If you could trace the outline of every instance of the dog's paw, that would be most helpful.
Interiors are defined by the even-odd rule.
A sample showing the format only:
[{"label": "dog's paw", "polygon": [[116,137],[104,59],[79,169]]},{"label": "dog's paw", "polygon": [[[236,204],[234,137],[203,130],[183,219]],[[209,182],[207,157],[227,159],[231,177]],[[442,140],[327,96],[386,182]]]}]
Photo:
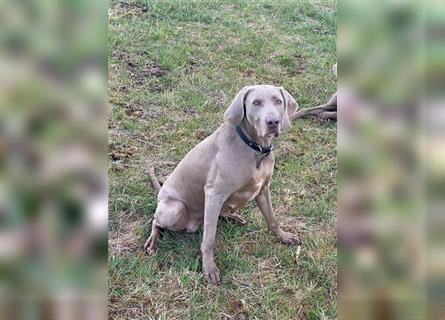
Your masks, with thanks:
[{"label": "dog's paw", "polygon": [[248,222],[240,215],[235,213],[231,213],[229,214],[224,216],[222,216],[230,222],[235,224],[238,225],[244,225]]},{"label": "dog's paw", "polygon": [[208,281],[215,285],[219,285],[220,283],[220,274],[219,270],[214,263],[211,263],[213,264],[203,265],[203,273],[205,277],[207,280]]},{"label": "dog's paw", "polygon": [[277,238],[281,243],[291,245],[300,245],[301,243],[301,241],[298,235],[293,233],[287,232],[280,230],[281,231],[277,234]]},{"label": "dog's paw", "polygon": [[157,245],[155,237],[151,236],[147,239],[147,240],[144,245],[144,251],[149,255],[151,255],[155,253]]}]

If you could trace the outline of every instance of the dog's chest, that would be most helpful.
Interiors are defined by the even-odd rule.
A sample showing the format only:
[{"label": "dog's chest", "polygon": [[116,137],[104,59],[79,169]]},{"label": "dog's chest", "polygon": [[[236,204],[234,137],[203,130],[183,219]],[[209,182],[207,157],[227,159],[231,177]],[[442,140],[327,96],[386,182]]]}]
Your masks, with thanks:
[{"label": "dog's chest", "polygon": [[236,198],[242,201],[249,201],[253,199],[257,196],[261,189],[264,183],[264,179],[253,179],[250,181],[240,189],[233,194],[232,197]]},{"label": "dog's chest", "polygon": [[269,182],[271,174],[271,170],[270,166],[266,165],[258,170],[255,170],[252,175],[248,182],[230,196],[226,203],[227,208],[231,211],[237,210],[240,207],[245,203],[249,201],[254,199],[260,192],[262,187]]}]

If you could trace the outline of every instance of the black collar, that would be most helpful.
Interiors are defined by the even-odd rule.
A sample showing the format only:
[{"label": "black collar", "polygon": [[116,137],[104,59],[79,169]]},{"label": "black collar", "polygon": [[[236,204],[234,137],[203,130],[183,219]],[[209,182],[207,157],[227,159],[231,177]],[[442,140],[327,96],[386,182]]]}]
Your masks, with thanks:
[{"label": "black collar", "polygon": [[264,154],[268,154],[266,156],[272,151],[272,145],[271,145],[268,147],[262,146],[250,140],[242,130],[240,127],[241,126],[236,126],[236,130],[238,134],[245,144],[246,144],[251,148],[256,151]]}]

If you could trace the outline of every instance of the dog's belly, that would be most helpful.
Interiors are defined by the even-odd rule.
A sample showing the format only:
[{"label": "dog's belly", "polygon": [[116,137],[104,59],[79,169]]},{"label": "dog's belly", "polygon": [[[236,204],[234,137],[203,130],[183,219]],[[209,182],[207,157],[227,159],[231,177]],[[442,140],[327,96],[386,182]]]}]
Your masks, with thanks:
[{"label": "dog's belly", "polygon": [[238,190],[229,197],[224,204],[221,211],[221,215],[235,212],[247,202],[254,199],[260,191],[263,185],[263,180],[256,180],[252,179],[250,182]]}]

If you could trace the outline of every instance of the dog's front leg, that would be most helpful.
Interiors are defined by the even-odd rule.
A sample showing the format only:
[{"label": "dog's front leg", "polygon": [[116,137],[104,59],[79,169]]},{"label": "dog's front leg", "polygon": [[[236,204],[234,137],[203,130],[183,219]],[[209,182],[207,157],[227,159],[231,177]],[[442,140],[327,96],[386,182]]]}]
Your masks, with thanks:
[{"label": "dog's front leg", "polygon": [[211,282],[216,285],[220,285],[220,273],[214,261],[213,249],[214,247],[218,218],[225,198],[218,192],[212,189],[205,189],[205,201],[204,224],[204,232],[201,246],[202,258],[202,268],[204,276]]},{"label": "dog's front leg", "polygon": [[287,244],[297,244],[301,243],[299,237],[295,234],[288,232],[283,231],[275,220],[273,214],[272,201],[271,203],[270,191],[268,186],[263,186],[259,194],[255,199],[258,206],[261,212],[265,218],[268,228],[276,237],[280,242]]}]

